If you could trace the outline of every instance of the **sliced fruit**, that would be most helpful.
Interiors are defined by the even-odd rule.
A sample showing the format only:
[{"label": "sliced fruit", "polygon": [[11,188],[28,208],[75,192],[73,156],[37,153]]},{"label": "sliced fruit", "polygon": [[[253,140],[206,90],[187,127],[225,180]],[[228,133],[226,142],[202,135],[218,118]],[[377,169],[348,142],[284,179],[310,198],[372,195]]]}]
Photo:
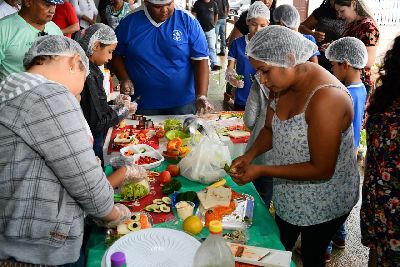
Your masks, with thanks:
[{"label": "sliced fruit", "polygon": [[131,220],[135,222],[137,222],[141,219],[140,218],[141,215],[137,213],[135,214],[134,214],[131,216]]},{"label": "sliced fruit", "polygon": [[127,228],[131,231],[137,231],[141,229],[141,225],[140,222],[133,222],[129,224],[128,224]]},{"label": "sliced fruit", "polygon": [[121,224],[117,226],[117,233],[120,235],[124,235],[129,233],[130,232],[127,225],[125,224]]},{"label": "sliced fruit", "polygon": [[154,208],[153,209],[152,205],[149,205],[145,207],[145,210],[151,212],[153,212]]},{"label": "sliced fruit", "polygon": [[160,210],[165,213],[171,212],[169,211],[171,210],[170,207],[164,204],[160,205]]},{"label": "sliced fruit", "polygon": [[162,200],[164,203],[169,205],[170,203],[171,205],[171,199],[168,197],[163,197]]},{"label": "sliced fruit", "polygon": [[154,198],[153,203],[156,204],[160,205],[164,203],[162,199],[155,199]]}]

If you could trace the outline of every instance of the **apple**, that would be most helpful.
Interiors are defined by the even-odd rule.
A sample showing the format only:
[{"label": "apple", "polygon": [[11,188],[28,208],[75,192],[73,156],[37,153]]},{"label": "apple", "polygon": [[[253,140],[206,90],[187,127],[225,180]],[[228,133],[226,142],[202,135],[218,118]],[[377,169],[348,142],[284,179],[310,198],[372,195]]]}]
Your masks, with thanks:
[{"label": "apple", "polygon": [[179,176],[180,172],[180,169],[178,165],[176,165],[172,164],[168,166],[166,170],[170,172],[168,173],[172,174],[170,175],[174,177]]},{"label": "apple", "polygon": [[171,175],[169,171],[165,170],[166,171],[162,171],[159,176],[159,180],[161,184],[169,184],[171,181]]}]

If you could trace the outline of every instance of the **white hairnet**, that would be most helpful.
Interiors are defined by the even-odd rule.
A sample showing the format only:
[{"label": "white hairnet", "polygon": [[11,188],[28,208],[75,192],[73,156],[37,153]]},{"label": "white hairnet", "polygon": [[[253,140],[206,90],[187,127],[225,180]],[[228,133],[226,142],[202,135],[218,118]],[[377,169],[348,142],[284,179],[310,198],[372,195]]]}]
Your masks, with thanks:
[{"label": "white hairnet", "polygon": [[255,18],[265,18],[268,22],[270,19],[270,11],[266,5],[261,1],[256,1],[249,7],[246,19],[248,21]]},{"label": "white hairnet", "polygon": [[299,64],[305,63],[318,49],[315,44],[307,39],[301,34],[283,26],[273,25],[267,27],[256,33],[254,37],[251,39],[246,48],[246,52],[247,56],[265,63],[272,66],[289,68]]},{"label": "white hairnet", "polygon": [[46,36],[40,37],[33,43],[31,47],[25,55],[23,62],[25,68],[30,65],[35,58],[39,56],[61,56],[72,57],[79,53],[81,61],[85,68],[86,72],[86,76],[89,75],[89,61],[85,53],[79,44],[75,41],[71,39],[64,36],[52,35],[48,35]]},{"label": "white hairnet", "polygon": [[294,6],[286,4],[278,6],[274,11],[273,14],[273,18],[276,24],[277,23],[281,23],[282,25],[292,29],[296,29],[299,27],[300,23],[300,15],[298,11]]},{"label": "white hairnet", "polygon": [[87,28],[80,31],[77,35],[76,39],[82,47],[86,53],[87,57],[93,55],[93,49],[94,45],[97,41],[103,44],[108,45],[117,43],[117,38],[113,29],[105,24],[97,23],[92,25]]},{"label": "white hairnet", "polygon": [[171,3],[173,0],[146,0],[146,1],[151,3],[154,4],[159,5],[163,5]]},{"label": "white hairnet", "polygon": [[344,63],[342,62],[347,61],[353,68],[361,69],[365,67],[367,63],[368,59],[368,55],[366,47],[362,41],[356,38],[352,37],[343,37],[331,43],[325,52],[325,55],[328,60],[335,62]]}]

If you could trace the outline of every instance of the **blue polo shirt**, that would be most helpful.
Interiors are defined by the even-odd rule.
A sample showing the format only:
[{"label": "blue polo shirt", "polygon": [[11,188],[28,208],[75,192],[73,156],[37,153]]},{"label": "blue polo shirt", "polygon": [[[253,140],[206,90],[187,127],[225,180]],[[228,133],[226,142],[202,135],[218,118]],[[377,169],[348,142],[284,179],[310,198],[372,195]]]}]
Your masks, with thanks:
[{"label": "blue polo shirt", "polygon": [[[316,44],[317,44],[316,39],[311,35],[303,34],[304,37],[309,40]],[[312,57],[316,56],[320,56],[321,55],[318,49],[312,56]]]},{"label": "blue polo shirt", "polygon": [[256,72],[250,63],[248,58],[245,53],[248,40],[247,35],[241,37],[236,39],[231,43],[231,47],[229,48],[228,59],[236,62],[236,71],[238,75],[244,75],[244,88],[239,88],[235,90],[235,104],[240,105],[245,105],[247,100],[252,83],[249,75],[253,76]]},{"label": "blue polo shirt", "polygon": [[364,111],[366,102],[367,94],[365,86],[362,82],[353,84],[347,86],[347,88],[351,95],[353,101],[354,113],[353,121],[354,137],[354,148],[358,148],[358,147],[360,143],[360,135],[362,123],[364,115]]},{"label": "blue polo shirt", "polygon": [[191,60],[208,59],[208,45],[204,33],[196,19],[186,11],[176,7],[172,17],[161,23],[156,23],[150,16],[145,8],[129,15],[121,21],[116,30],[118,42],[115,54],[124,57],[125,66],[130,77],[134,84],[135,90],[133,98],[141,97],[138,103],[140,109],[161,109],[177,107],[191,103],[195,100],[195,89],[194,72]]}]

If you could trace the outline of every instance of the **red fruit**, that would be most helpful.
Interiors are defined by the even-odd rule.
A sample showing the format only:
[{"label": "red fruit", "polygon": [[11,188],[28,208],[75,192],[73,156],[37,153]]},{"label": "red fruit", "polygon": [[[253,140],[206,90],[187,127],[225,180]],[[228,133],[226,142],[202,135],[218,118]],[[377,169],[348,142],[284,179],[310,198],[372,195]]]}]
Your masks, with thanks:
[{"label": "red fruit", "polygon": [[160,183],[165,184],[169,184],[171,181],[171,175],[169,171],[162,171],[159,176],[159,179]]},{"label": "red fruit", "polygon": [[169,171],[170,174],[174,177],[179,176],[180,172],[180,169],[178,165],[176,165],[172,164],[168,166],[166,170]]}]

